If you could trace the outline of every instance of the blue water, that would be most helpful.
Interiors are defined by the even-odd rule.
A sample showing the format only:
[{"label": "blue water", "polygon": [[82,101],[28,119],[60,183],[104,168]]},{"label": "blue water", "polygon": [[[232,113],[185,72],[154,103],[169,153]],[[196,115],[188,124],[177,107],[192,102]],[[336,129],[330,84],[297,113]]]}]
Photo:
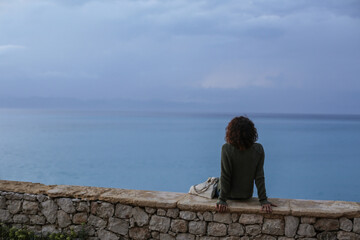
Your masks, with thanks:
[{"label": "blue water", "polygon": [[[0,179],[39,182],[47,184],[65,184],[183,192],[187,192],[191,185],[204,181],[210,176],[220,176],[220,150],[224,140],[225,127],[233,116],[217,114],[138,113],[110,111],[61,111],[39,110],[4,110],[0,111]],[[318,199],[360,201],[360,117],[321,116],[249,115],[255,123],[259,134],[259,142],[263,144],[266,153],[265,164],[265,172],[268,197],[307,199]]]}]

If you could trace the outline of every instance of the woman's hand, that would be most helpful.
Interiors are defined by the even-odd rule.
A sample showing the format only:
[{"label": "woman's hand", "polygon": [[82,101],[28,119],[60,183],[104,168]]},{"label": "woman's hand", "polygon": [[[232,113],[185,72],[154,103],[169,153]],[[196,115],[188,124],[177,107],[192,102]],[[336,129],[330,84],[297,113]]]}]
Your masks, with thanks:
[{"label": "woman's hand", "polygon": [[262,211],[264,211],[268,213],[271,213],[272,211],[272,206],[276,207],[278,206],[274,204],[269,202],[270,203],[263,204],[262,207]]},{"label": "woman's hand", "polygon": [[218,201],[216,204],[216,210],[221,213],[226,212],[228,208],[228,207],[227,203],[222,201]]}]

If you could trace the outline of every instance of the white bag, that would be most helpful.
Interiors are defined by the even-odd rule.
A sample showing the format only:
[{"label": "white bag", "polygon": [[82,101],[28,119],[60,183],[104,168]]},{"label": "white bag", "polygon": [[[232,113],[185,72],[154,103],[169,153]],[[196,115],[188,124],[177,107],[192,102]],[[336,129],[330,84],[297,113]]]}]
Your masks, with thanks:
[{"label": "white bag", "polygon": [[213,199],[215,196],[217,188],[217,185],[219,181],[219,178],[213,177],[209,177],[205,182],[195,185],[191,186],[189,192],[191,194],[199,196],[210,199]]}]

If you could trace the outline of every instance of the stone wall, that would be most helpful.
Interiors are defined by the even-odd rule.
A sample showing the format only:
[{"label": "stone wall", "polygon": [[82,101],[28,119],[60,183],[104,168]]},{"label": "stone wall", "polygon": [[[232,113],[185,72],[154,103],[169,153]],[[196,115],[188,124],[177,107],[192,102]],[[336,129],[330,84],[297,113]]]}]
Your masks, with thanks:
[{"label": "stone wall", "polygon": [[355,202],[298,200],[284,199],[269,199],[277,205],[272,214],[263,213],[256,198],[248,201],[229,201],[229,212],[221,214],[214,211],[215,200],[209,200],[187,194],[177,193],[131,190],[60,185],[46,185],[35,183],[8,181],[0,181],[0,222],[12,225],[19,228],[26,227],[36,232],[47,233],[74,230],[79,231],[83,226],[89,235],[89,239],[158,239],[162,240],[179,239],[203,240],[238,239],[244,240],[253,239],[285,240],[292,239],[360,239],[360,203]]}]

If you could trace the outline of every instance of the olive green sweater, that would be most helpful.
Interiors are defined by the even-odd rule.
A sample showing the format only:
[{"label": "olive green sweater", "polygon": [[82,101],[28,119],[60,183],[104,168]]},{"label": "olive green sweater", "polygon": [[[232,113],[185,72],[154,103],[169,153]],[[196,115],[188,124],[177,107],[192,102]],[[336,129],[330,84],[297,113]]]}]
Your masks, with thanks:
[{"label": "olive green sweater", "polygon": [[221,166],[220,189],[220,193],[219,200],[226,202],[227,199],[248,199],[252,197],[253,193],[254,180],[258,191],[258,197],[261,204],[269,203],[267,200],[265,185],[264,171],[263,168],[265,154],[262,145],[258,143],[254,143],[249,149],[244,150],[240,150],[228,143],[226,143],[222,146],[221,157]]}]

